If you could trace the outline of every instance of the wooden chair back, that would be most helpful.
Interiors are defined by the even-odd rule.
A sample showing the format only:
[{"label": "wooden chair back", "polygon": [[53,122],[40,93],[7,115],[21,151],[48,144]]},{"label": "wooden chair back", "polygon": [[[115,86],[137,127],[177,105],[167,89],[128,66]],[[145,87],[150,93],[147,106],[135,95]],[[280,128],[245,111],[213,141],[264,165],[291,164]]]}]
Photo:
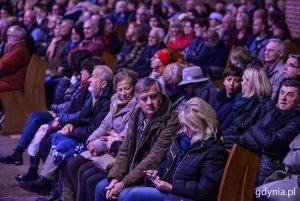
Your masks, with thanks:
[{"label": "wooden chair back", "polygon": [[230,152],[229,157],[226,164],[218,194],[218,201],[253,201],[253,196],[254,188],[258,166],[259,166],[260,158],[255,154],[247,150],[240,146],[235,144]]}]

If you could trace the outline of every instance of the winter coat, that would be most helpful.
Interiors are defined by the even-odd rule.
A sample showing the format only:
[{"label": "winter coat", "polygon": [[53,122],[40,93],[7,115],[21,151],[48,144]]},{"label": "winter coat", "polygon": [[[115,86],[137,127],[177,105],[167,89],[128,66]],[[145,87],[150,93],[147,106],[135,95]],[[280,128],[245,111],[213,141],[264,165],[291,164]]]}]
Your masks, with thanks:
[{"label": "winter coat", "polygon": [[237,142],[239,137],[240,136],[252,126],[259,120],[268,112],[274,108],[274,105],[272,101],[268,98],[263,98],[265,99],[260,100],[260,102],[252,106],[252,109],[248,112],[246,112],[240,115],[233,119],[233,121],[229,127],[224,131],[223,132],[224,142],[227,148],[232,148],[233,144]]},{"label": "winter coat", "polygon": [[[284,64],[283,60],[279,60],[271,70],[268,70],[270,64],[266,64],[264,65],[264,69],[266,72],[271,84],[272,88],[272,100],[274,100],[276,96],[276,94],[279,89],[279,87],[281,83],[284,79]],[[274,65],[273,63],[272,65]]]},{"label": "winter coat", "polygon": [[189,46],[190,43],[194,37],[194,34],[187,34],[187,35],[183,33],[182,33],[178,35],[172,40],[170,41],[165,45],[169,48],[177,51],[182,51]]},{"label": "winter coat", "polygon": [[125,137],[128,131],[128,127],[126,127],[126,126],[131,115],[138,107],[138,105],[135,98],[132,98],[130,102],[128,102],[124,108],[118,109],[120,107],[117,103],[121,101],[120,100],[117,94],[116,94],[112,96],[111,101],[110,110],[103,121],[101,123],[100,127],[97,128],[90,136],[87,141],[87,143],[91,141],[93,141],[94,147],[97,154],[100,154],[101,150],[103,150],[101,140],[100,142],[100,137],[106,135],[107,131],[112,130],[119,134],[121,136]]},{"label": "winter coat", "polygon": [[[188,198],[199,201],[211,201],[216,200],[224,168],[227,160],[228,154],[222,142],[214,137],[211,137],[206,140],[198,141],[191,145],[191,149],[187,152],[177,167],[174,173],[171,193],[175,195]],[[173,140],[173,142],[166,156],[166,158],[157,169],[159,173],[161,180],[165,178],[175,164],[176,158],[180,152],[180,144],[181,136],[177,135]]]},{"label": "winter coat", "polygon": [[218,89],[215,87],[211,81],[212,80],[207,80],[202,86],[196,89],[195,90],[195,96],[200,98],[207,102],[208,104],[212,105],[218,93]]},{"label": "winter coat", "polygon": [[231,124],[233,120],[234,116],[232,107],[235,100],[235,96],[230,97],[228,98],[226,94],[226,90],[223,88],[217,95],[212,104],[212,107],[215,111],[217,115],[218,120],[220,129],[223,131],[227,129]]},{"label": "winter coat", "polygon": [[136,44],[135,42],[130,43],[127,41],[125,41],[120,52],[117,56],[117,68],[127,67],[126,60],[127,55],[130,54],[131,51],[135,48]]},{"label": "winter coat", "polygon": [[155,46],[152,46],[146,45],[142,50],[140,55],[137,61],[131,66],[130,67],[135,71],[138,73],[138,77],[141,78],[149,76],[152,70],[151,65],[151,59],[157,51],[165,47],[166,46],[162,43],[159,44]]},{"label": "winter coat", "polygon": [[[142,184],[145,176],[143,171],[149,169],[153,169],[159,165],[169,148],[172,142],[172,137],[176,134],[179,129],[179,124],[176,113],[172,109],[170,100],[164,95],[161,107],[151,120],[145,125],[139,145],[139,147],[136,147],[137,143],[137,131],[138,119],[143,110],[138,109],[131,117],[128,123],[128,132],[118,153],[116,161],[113,166],[108,175],[108,179],[116,179],[123,182],[126,187]],[[131,164],[134,164],[134,168],[130,171]],[[136,148],[137,150],[135,157],[134,156]]]},{"label": "winter coat", "polygon": [[31,57],[29,50],[26,45],[26,44],[22,42],[15,45],[6,53],[0,58],[0,92],[11,91],[16,90],[20,90],[24,88],[24,84],[27,70],[27,67],[30,61]]},{"label": "winter coat", "polygon": [[71,120],[65,123],[70,123],[74,125],[74,127],[73,131],[68,134],[68,137],[72,138],[78,141],[79,142],[85,142],[92,132],[94,132],[100,125],[102,121],[105,117],[109,111],[110,100],[111,90],[111,86],[108,86],[102,94],[93,105],[93,101],[91,97],[89,103],[89,104],[83,107],[78,118]]}]

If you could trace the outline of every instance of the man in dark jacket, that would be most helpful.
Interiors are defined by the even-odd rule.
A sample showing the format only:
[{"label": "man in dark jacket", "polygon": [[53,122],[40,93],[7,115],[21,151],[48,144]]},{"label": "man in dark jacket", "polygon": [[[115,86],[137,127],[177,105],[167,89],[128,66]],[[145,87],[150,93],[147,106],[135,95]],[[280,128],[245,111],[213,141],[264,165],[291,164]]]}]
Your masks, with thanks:
[{"label": "man in dark jacket", "polygon": [[[61,168],[63,163],[67,160],[67,156],[70,152],[70,149],[60,151],[55,147],[64,147],[61,145],[62,141],[58,142],[58,144],[54,144],[56,136],[63,140],[69,142],[68,139],[73,139],[72,143],[73,142],[77,144],[81,142],[85,143],[89,135],[100,126],[100,124],[105,117],[109,110],[110,102],[111,89],[111,85],[113,77],[113,72],[109,67],[104,65],[95,66],[90,82],[89,91],[91,92],[92,96],[89,103],[83,108],[78,118],[72,120],[66,123],[59,132],[51,135],[53,136],[52,143],[51,153],[49,154],[38,179],[31,182],[21,182],[19,186],[28,191],[32,192],[36,192],[40,194],[48,194],[50,190],[51,186],[50,187],[51,181],[57,180],[57,175]],[[65,146],[69,148],[71,143],[66,143]],[[76,151],[72,146],[73,151],[75,155]],[[70,158],[74,155],[71,153]]]},{"label": "man in dark jacket", "polygon": [[128,122],[129,132],[125,138],[123,144],[120,149],[117,156],[116,161],[113,166],[108,175],[108,179],[105,179],[98,183],[96,190],[96,200],[101,200],[101,201],[118,197],[122,200],[121,197],[125,196],[128,191],[128,187],[142,184],[145,176],[144,170],[152,169],[160,164],[172,142],[172,136],[175,135],[179,128],[179,124],[177,118],[176,113],[172,111],[171,101],[163,94],[160,84],[155,79],[149,78],[142,78],[135,87],[135,96],[140,107],[140,108],[132,117]]},{"label": "man in dark jacket", "polygon": [[282,85],[279,93],[279,97],[277,103],[277,107],[265,114],[265,116],[239,138],[238,143],[255,152],[262,154],[260,165],[257,178],[258,185],[261,185],[268,176],[278,170],[284,170],[283,159],[289,151],[289,145],[297,135],[300,129],[300,82],[293,80],[286,80]]}]

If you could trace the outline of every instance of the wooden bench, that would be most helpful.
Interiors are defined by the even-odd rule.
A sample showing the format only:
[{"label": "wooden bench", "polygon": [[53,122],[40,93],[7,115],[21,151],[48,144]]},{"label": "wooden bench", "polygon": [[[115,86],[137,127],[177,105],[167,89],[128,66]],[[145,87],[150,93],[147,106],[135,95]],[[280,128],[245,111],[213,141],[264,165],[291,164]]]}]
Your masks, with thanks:
[{"label": "wooden bench", "polygon": [[47,108],[45,98],[44,79],[47,66],[47,62],[35,55],[33,55],[28,66],[24,86],[24,90],[19,90],[7,92],[0,93],[0,100],[2,104],[5,116],[4,121],[4,126],[2,134],[6,135],[11,134],[17,134],[21,133],[23,129],[28,117],[31,112],[38,112],[47,111]]},{"label": "wooden bench", "polygon": [[218,201],[251,201],[253,200],[255,180],[256,180],[256,175],[260,160],[259,156],[245,149],[240,146],[235,144],[230,152],[224,171],[218,195]]},{"label": "wooden bench", "polygon": [[106,65],[110,67],[112,70],[114,72],[117,65],[117,60],[115,55],[107,51],[104,51],[102,55],[103,60],[105,61]]}]

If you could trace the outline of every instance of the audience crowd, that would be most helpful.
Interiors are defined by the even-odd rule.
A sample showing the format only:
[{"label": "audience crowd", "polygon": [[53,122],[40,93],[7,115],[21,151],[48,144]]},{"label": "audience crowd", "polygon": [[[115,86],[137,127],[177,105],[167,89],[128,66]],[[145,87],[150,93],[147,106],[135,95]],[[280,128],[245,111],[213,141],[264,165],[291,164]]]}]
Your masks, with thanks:
[{"label": "audience crowd", "polygon": [[[28,118],[18,143],[12,153],[0,158],[0,163],[23,165],[23,152],[28,149],[31,164],[27,173],[14,177],[19,186],[27,191],[49,196],[37,200],[93,201],[114,200],[125,201],[162,200],[216,200],[222,176],[230,149],[236,143],[261,157],[256,179],[256,190],[282,188],[288,186],[283,182],[299,183],[300,89],[300,50],[292,37],[285,19],[285,0],[241,0],[235,4],[217,0],[214,5],[188,0],[182,6],[171,0],[42,0],[2,0],[0,4],[0,93],[23,89],[30,58],[34,53],[47,61],[48,65],[45,75],[45,90],[49,112],[32,112]],[[260,200],[299,200],[300,188],[295,184],[296,195],[284,199],[273,195],[269,197],[255,197]],[[0,103],[0,132],[6,114]]]}]

